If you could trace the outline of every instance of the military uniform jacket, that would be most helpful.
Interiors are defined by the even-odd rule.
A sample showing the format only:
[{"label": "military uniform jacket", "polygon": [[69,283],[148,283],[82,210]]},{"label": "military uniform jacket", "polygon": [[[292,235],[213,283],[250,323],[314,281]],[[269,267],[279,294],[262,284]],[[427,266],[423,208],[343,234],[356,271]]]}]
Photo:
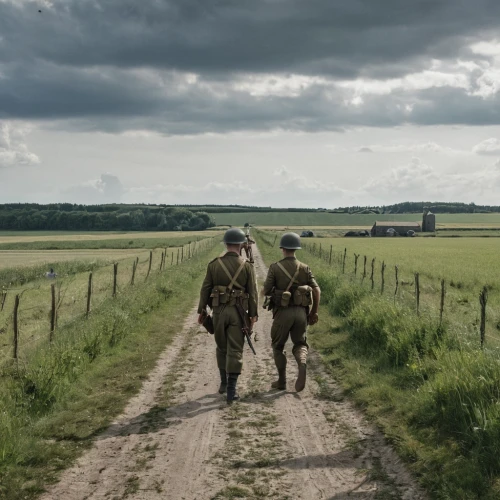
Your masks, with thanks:
[{"label": "military uniform jacket", "polygon": [[[293,277],[297,269],[297,265],[299,265],[299,272],[292,289],[297,286],[303,286],[307,285],[312,288],[319,287],[314,277],[310,268],[305,264],[300,262],[294,257],[286,257],[279,262],[288,272]],[[273,290],[286,290],[291,280],[275,262],[270,266],[264,285],[264,295],[271,295]]]},{"label": "military uniform jacket", "polygon": [[[208,264],[207,272],[201,288],[199,305],[198,310],[199,315],[209,302],[211,291],[216,286],[227,286],[231,283],[229,278],[216,258]],[[250,262],[246,261],[245,265],[236,280],[235,289],[243,289],[249,296],[249,304],[248,313],[250,317],[258,316],[258,298],[256,281],[254,268]],[[242,262],[242,258],[236,252],[227,252],[224,256],[220,257],[226,267],[232,276],[236,274]]]}]

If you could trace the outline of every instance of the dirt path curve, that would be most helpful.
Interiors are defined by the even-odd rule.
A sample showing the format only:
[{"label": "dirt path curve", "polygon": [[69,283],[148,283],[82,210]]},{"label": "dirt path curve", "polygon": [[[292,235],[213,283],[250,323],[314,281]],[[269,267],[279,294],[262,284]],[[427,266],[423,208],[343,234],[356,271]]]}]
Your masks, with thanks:
[{"label": "dirt path curve", "polygon": [[[349,403],[336,396],[340,392],[322,375],[320,362],[313,352],[310,359],[307,388],[301,393],[269,390],[275,370],[269,345],[270,314],[264,313],[257,324],[256,357],[246,347],[244,371],[239,382],[241,401],[229,407],[217,392],[218,380],[213,338],[197,327],[195,309],[191,309],[182,330],[161,357],[139,394],[130,401],[124,412],[96,441],[93,447],[62,475],[60,482],[49,489],[42,499],[84,500],[89,499],[139,499],[200,500],[240,498],[301,499],[307,500],[326,499],[425,499],[382,436],[365,422],[360,413]],[[266,270],[259,252],[255,249],[257,276],[262,281]],[[289,355],[288,373],[289,385],[292,390],[297,365]]]}]

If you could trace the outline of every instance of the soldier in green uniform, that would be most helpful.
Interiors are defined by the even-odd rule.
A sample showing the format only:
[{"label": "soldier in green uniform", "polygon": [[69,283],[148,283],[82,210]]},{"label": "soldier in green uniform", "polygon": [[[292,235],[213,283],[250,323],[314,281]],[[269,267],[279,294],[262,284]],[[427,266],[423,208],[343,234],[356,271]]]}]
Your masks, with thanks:
[{"label": "soldier in green uniform", "polygon": [[202,324],[207,305],[213,310],[214,335],[216,344],[216,356],[221,378],[219,393],[227,392],[227,400],[229,404],[238,397],[236,390],[237,380],[242,368],[243,347],[245,339],[242,329],[242,321],[236,307],[236,301],[240,301],[247,312],[253,325],[258,320],[258,299],[256,281],[254,269],[251,263],[240,257],[241,249],[246,240],[244,232],[237,228],[231,228],[224,234],[224,241],[228,251],[223,255],[211,261],[208,265],[206,276],[202,285],[198,310],[199,317],[198,322]]},{"label": "soldier in green uniform", "polygon": [[298,365],[298,375],[295,385],[296,392],[300,392],[304,389],[306,381],[306,368],[308,349],[306,334],[307,324],[312,325],[318,322],[318,308],[320,300],[320,289],[309,267],[298,261],[295,255],[296,250],[301,249],[299,236],[294,233],[286,233],[281,237],[280,246],[284,258],[280,261],[271,265],[266,278],[263,290],[264,295],[270,297],[270,307],[273,311],[273,324],[271,330],[271,338],[274,358],[278,373],[278,380],[272,384],[272,388],[286,390],[286,367],[287,361],[284,351],[284,347],[290,335],[293,345],[293,354]]}]

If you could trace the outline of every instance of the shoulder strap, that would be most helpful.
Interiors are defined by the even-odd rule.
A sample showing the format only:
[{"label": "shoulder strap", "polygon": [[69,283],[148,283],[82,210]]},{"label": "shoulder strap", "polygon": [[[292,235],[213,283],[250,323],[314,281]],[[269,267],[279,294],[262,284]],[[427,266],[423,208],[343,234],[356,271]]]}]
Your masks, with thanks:
[{"label": "shoulder strap", "polygon": [[245,265],[246,261],[242,259],[240,266],[233,277],[225,265],[220,257],[217,259],[222,268],[230,280],[228,287],[231,291],[234,286],[237,286],[238,288],[242,288],[241,286],[236,283],[236,281],[243,268]]},{"label": "shoulder strap", "polygon": [[280,262],[277,262],[277,264],[280,268],[290,280],[290,282],[285,291],[289,291],[296,279],[299,273],[300,267],[300,262],[297,262],[297,268],[293,276],[290,275],[290,274]]}]

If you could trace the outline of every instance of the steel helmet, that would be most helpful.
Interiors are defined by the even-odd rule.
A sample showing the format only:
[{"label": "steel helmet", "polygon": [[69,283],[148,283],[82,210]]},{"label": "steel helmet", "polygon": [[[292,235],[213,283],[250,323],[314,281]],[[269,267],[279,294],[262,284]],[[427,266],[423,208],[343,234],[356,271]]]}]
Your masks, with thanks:
[{"label": "steel helmet", "polygon": [[300,238],[298,234],[291,232],[287,233],[286,233],[281,237],[280,244],[280,248],[282,248],[290,250],[296,250],[301,249]]},{"label": "steel helmet", "polygon": [[229,228],[225,233],[223,239],[224,243],[229,244],[242,244],[246,242],[246,238],[245,234],[241,229],[237,228]]}]

